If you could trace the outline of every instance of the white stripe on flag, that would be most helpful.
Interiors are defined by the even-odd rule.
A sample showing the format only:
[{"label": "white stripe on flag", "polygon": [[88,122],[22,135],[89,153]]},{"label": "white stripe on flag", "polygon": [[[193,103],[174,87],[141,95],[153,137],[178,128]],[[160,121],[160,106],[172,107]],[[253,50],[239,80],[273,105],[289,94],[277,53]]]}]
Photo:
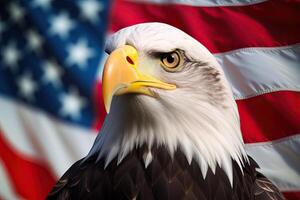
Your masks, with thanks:
[{"label": "white stripe on flag", "polygon": [[296,91],[300,91],[300,67],[299,63],[300,57],[300,44],[274,48],[248,48],[240,49],[224,53],[215,54],[216,58],[223,68],[228,79],[232,86],[233,92],[236,99],[242,99],[251,97],[270,92],[283,90]]},{"label": "white stripe on flag", "polygon": [[287,137],[276,141],[259,143],[246,144],[246,149],[248,154],[259,164],[261,168],[261,172],[271,180],[279,187],[281,191],[300,191],[300,147],[300,135],[294,135],[296,136]]},{"label": "white stripe on flag", "polygon": [[173,4],[178,4],[194,6],[207,6],[211,7],[220,6],[245,6],[260,3],[267,1],[265,0],[126,0],[128,1],[139,2],[143,3],[144,2],[159,4],[168,4],[166,5]]},{"label": "white stripe on flag", "polygon": [[3,162],[0,158],[0,199],[7,200],[20,200],[21,198],[16,196],[16,194],[13,190],[13,187],[5,169],[4,164],[3,166]]},{"label": "white stripe on flag", "polygon": [[61,122],[49,116],[45,113],[41,111],[24,105],[3,97],[0,97],[0,105],[1,109],[0,122],[2,131],[5,137],[15,150],[22,154],[30,157],[35,160],[42,160],[48,164],[58,178],[76,161],[86,155],[91,147],[96,136],[95,131],[84,129],[78,126]]}]

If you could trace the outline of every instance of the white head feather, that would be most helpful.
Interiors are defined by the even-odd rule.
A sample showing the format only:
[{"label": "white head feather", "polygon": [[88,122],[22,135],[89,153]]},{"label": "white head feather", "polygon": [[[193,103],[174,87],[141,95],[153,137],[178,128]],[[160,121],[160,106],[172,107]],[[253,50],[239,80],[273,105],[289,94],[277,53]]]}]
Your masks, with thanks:
[{"label": "white head feather", "polygon": [[[99,159],[106,158],[106,167],[116,156],[119,163],[133,149],[146,144],[150,148],[154,145],[164,145],[172,157],[177,148],[183,152],[189,163],[194,159],[198,163],[204,178],[209,166],[214,172],[218,164],[225,171],[232,184],[232,159],[236,161],[241,167],[247,158],[241,134],[237,107],[228,83],[221,68],[211,53],[197,41],[182,31],[169,25],[160,23],[145,23],[125,28],[116,33],[107,41],[106,49],[108,53],[125,44],[133,45],[139,52],[139,61],[138,68],[168,83],[173,83],[177,85],[177,89],[171,91],[152,89],[157,95],[156,98],[143,95],[133,95],[115,96],[112,102],[111,109],[91,150],[87,157],[97,154]],[[187,60],[179,71],[174,73],[167,72],[161,68],[157,61],[148,55],[154,52],[170,52],[174,50],[179,50],[183,53]]]}]

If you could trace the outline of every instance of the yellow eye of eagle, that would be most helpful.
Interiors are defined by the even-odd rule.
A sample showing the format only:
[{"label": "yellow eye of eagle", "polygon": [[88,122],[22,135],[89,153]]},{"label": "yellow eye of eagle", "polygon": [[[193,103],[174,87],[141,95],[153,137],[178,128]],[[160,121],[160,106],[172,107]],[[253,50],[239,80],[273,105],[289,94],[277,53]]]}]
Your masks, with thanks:
[{"label": "yellow eye of eagle", "polygon": [[171,52],[162,54],[161,59],[162,66],[168,71],[175,71],[181,63],[181,59],[180,54],[176,51]]}]

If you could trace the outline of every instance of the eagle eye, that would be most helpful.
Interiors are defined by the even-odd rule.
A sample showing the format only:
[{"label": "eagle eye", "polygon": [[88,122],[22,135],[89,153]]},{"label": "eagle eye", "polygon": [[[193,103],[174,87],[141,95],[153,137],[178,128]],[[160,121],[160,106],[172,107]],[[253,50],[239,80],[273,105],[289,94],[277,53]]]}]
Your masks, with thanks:
[{"label": "eagle eye", "polygon": [[171,52],[162,54],[160,59],[161,59],[162,66],[168,71],[175,71],[177,68],[181,63],[181,59],[180,54],[176,51]]}]

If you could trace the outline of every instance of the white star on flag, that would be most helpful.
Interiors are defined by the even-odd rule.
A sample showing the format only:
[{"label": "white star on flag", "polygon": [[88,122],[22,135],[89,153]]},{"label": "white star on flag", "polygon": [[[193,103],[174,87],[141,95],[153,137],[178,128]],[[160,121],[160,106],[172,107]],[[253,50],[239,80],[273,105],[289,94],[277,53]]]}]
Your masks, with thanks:
[{"label": "white star on flag", "polygon": [[48,10],[50,7],[51,2],[52,4],[52,0],[35,0],[32,2],[32,6],[35,7],[39,7],[45,10]]},{"label": "white star on flag", "polygon": [[61,85],[61,81],[60,78],[62,74],[62,70],[58,65],[56,62],[52,61],[46,61],[43,66],[43,67],[44,72],[42,80],[46,83],[50,83],[54,85],[55,86]]},{"label": "white star on flag", "polygon": [[71,29],[74,28],[75,25],[73,21],[70,19],[66,13],[62,13],[56,16],[51,18],[50,21],[51,26],[49,31],[51,34],[58,35],[62,38],[63,38],[67,37]]},{"label": "white star on flag", "polygon": [[31,75],[27,73],[23,75],[18,79],[17,84],[18,85],[20,94],[25,98],[30,101],[32,101],[34,98],[34,93],[37,89],[37,85],[33,79],[32,79]]},{"label": "white star on flag", "polygon": [[29,47],[33,50],[39,52],[41,49],[43,41],[41,37],[36,31],[30,30],[27,33],[27,38]]},{"label": "white star on flag", "polygon": [[74,64],[78,65],[81,69],[86,68],[87,63],[88,59],[94,56],[94,53],[92,49],[88,47],[86,40],[81,39],[76,43],[68,46],[67,51],[68,49],[69,54],[67,59],[67,63],[70,65],[74,65]]},{"label": "white star on flag", "polygon": [[9,45],[3,48],[1,53],[3,57],[3,61],[7,66],[13,70],[15,70],[21,57],[21,55],[17,48],[16,47],[15,43],[10,43]]},{"label": "white star on flag", "polygon": [[73,118],[74,119],[79,119],[81,114],[80,113],[81,109],[86,105],[86,101],[83,97],[79,96],[77,91],[74,89],[73,89],[68,93],[67,93],[60,95],[59,99],[60,99],[62,106],[59,112],[63,116],[69,116]]},{"label": "white star on flag", "polygon": [[83,0],[79,3],[81,14],[82,16],[87,19],[94,23],[98,21],[99,19],[99,11],[100,13],[103,9],[103,4],[101,2],[93,0]]},{"label": "white star on flag", "polygon": [[9,12],[11,17],[13,21],[18,23],[18,22],[22,21],[25,15],[25,11],[24,10],[20,5],[13,3],[11,3],[9,7]]}]

